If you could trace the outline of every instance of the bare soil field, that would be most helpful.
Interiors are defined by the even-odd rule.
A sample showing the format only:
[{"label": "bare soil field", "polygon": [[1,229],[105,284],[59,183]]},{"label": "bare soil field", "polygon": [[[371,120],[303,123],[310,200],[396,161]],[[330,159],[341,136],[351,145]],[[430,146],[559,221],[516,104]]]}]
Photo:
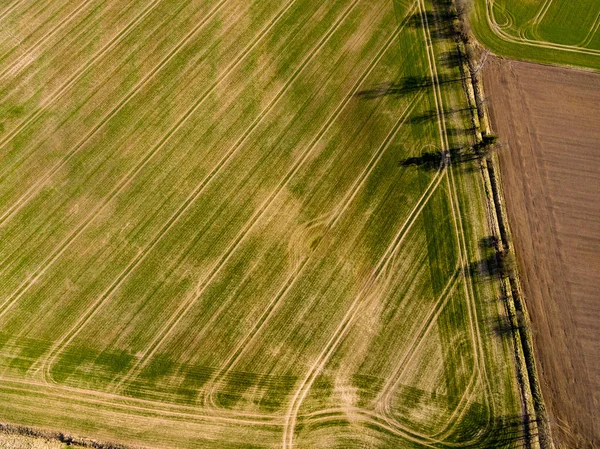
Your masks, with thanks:
[{"label": "bare soil field", "polygon": [[501,143],[500,159],[507,206],[524,286],[526,303],[531,315],[537,360],[539,365],[543,392],[550,416],[554,437],[558,447],[600,447],[600,309],[599,293],[600,285],[600,128],[600,74],[505,60],[495,60],[486,67],[484,78],[492,121]]}]

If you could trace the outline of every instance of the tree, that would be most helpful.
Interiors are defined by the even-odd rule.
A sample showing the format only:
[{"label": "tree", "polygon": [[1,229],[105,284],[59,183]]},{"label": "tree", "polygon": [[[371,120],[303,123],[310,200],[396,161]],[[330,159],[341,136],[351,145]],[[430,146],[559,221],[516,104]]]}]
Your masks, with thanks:
[{"label": "tree", "polygon": [[475,152],[478,156],[486,158],[490,157],[493,152],[497,147],[498,137],[492,134],[482,134],[482,140],[474,145],[473,148]]},{"label": "tree", "polygon": [[498,253],[499,266],[501,274],[508,277],[513,277],[517,269],[517,265],[516,260],[511,252],[505,250]]}]

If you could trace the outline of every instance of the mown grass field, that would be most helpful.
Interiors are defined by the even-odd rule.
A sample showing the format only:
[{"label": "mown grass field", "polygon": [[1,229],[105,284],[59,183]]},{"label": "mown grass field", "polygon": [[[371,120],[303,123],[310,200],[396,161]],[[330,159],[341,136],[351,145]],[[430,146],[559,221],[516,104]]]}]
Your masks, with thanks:
[{"label": "mown grass field", "polygon": [[581,0],[576,2],[565,0],[535,0],[531,1],[509,0],[472,0],[473,6],[470,16],[474,32],[480,41],[499,55],[545,63],[571,65],[600,70],[600,3],[595,0]]},{"label": "mown grass field", "polygon": [[60,430],[104,440],[159,447],[519,447],[529,436],[523,424],[512,342],[498,278],[492,271],[486,196],[477,159],[449,160],[449,155],[472,145],[472,123],[459,68],[453,63],[454,44],[440,18],[442,5],[424,1],[344,0],[323,3],[305,0],[57,1],[14,0],[2,6],[0,145],[0,361],[1,419],[12,423]]}]

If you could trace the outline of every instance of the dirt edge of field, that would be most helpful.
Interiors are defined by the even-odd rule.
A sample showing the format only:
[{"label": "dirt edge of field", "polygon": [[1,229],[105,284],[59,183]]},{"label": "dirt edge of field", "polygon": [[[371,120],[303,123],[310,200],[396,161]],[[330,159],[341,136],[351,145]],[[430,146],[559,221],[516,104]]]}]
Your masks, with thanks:
[{"label": "dirt edge of field", "polygon": [[567,68],[496,59],[489,64],[485,71],[486,86],[490,88],[490,108],[497,127],[507,145],[500,153],[501,164],[508,174],[506,185],[509,195],[509,215],[517,233],[515,243],[525,278],[524,286],[532,316],[536,354],[541,366],[542,387],[546,395],[557,445],[562,448],[596,448],[599,444],[597,393],[598,342],[594,341],[598,326],[592,322],[599,312],[594,292],[598,288],[597,275],[600,271],[597,257],[598,231],[597,182],[598,171],[597,141],[600,131],[592,117],[597,116],[600,79],[598,74]]},{"label": "dirt edge of field", "polygon": [[67,447],[105,449],[147,449],[142,447],[137,447],[109,442],[80,437],[60,432],[17,425],[6,423],[0,423],[0,449],[6,448],[9,449],[34,449],[38,448],[43,449],[57,449]]}]

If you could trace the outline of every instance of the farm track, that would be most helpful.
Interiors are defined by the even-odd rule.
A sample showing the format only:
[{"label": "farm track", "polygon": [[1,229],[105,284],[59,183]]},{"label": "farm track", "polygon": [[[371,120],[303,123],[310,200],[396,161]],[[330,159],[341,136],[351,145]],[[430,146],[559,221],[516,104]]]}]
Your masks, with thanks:
[{"label": "farm track", "polygon": [[259,34],[225,70],[213,84],[177,122],[157,144],[124,176],[105,198],[101,204],[91,211],[78,227],[63,240],[50,256],[48,256],[29,278],[24,281],[11,295],[0,304],[0,317],[2,317],[6,312],[47,270],[87,228],[104,210],[111,201],[130,184],[131,180],[148,164],[151,159],[199,108],[207,97],[217,87],[266,35],[269,31],[293,5],[296,0],[289,0],[270,22],[263,28]]},{"label": "farm track", "polygon": [[[249,233],[268,208],[313,152],[321,138],[327,133],[346,106],[358,91],[363,82],[375,67],[377,62],[383,55],[383,50],[371,63],[333,113],[328,119],[283,178],[275,189],[254,213],[221,256],[206,278],[202,280],[191,298],[183,301],[144,352],[142,358],[138,360],[130,372],[115,386],[118,388],[140,369],[151,358],[173,330],[189,311],[221,269],[230,258],[239,245]],[[384,47],[385,50],[393,41],[392,37]],[[400,28],[396,31],[399,35]]]},{"label": "farm track", "polygon": [[73,11],[53,28],[49,31],[24,52],[20,57],[4,70],[0,74],[0,83],[6,77],[14,74],[15,70],[20,70],[33,60],[32,56],[38,48],[45,44],[50,38],[63,29],[82,11],[90,4],[92,0],[87,0],[82,3]]},{"label": "farm track", "polygon": [[[67,164],[70,160],[82,150],[85,146],[96,134],[100,130],[114,117],[124,108],[126,104],[150,82],[180,51],[185,45],[191,41],[196,33],[205,27],[229,0],[221,0],[207,15],[203,20],[198,23],[184,38],[180,40],[166,56],[120,100],[118,104],[108,113],[72,148],[47,172],[9,207],[0,217],[0,227],[20,210],[50,181],[51,177]],[[209,49],[213,48],[211,43]],[[207,54],[208,50],[203,53]]]},{"label": "farm track", "polygon": [[330,29],[317,45],[309,53],[292,76],[284,85],[268,106],[260,113],[254,121],[244,132],[232,147],[228,150],[217,164],[213,167],[209,173],[196,187],[176,211],[161,228],[157,234],[151,239],[149,244],[139,252],[137,257],[126,267],[106,291],[85,313],[72,328],[65,340],[61,339],[53,353],[49,362],[43,364],[46,366],[45,377],[51,379],[49,371],[53,361],[64,348],[83,328],[115,291],[125,280],[128,276],[145,258],[204,191],[206,187],[222,169],[236,154],[252,133],[264,119],[278,102],[308,64],[339,27],[345,18],[359,2],[355,0],[346,10],[341,17]]}]

